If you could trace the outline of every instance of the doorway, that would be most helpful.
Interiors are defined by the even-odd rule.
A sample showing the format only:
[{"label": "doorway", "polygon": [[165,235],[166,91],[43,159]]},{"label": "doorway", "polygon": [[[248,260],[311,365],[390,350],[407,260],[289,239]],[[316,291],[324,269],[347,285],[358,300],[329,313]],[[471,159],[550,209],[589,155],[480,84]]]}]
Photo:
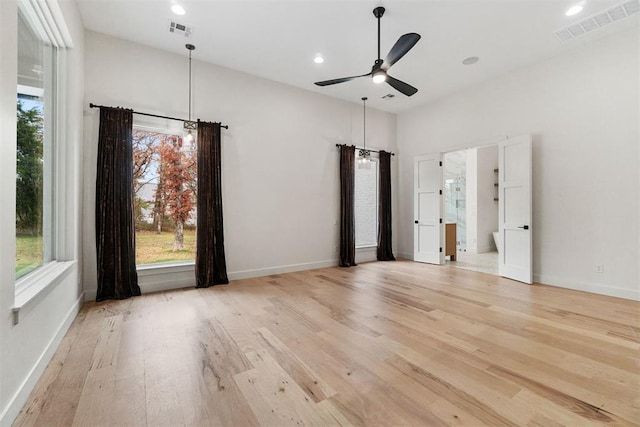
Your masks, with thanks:
[{"label": "doorway", "polygon": [[498,185],[498,145],[492,145],[461,150],[445,153],[443,157],[445,238],[445,264],[454,267],[497,275],[499,258],[497,245],[499,224]]}]

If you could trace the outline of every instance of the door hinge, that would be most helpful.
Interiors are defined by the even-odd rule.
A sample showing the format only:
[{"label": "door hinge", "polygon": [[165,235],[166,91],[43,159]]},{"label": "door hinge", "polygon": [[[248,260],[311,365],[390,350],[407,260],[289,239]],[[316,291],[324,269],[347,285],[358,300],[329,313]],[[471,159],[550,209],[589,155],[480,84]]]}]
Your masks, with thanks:
[{"label": "door hinge", "polygon": [[443,165],[442,161],[439,161],[439,166],[442,167]]},{"label": "door hinge", "polygon": [[440,224],[444,223],[443,222],[442,218],[440,218],[439,221]]},{"label": "door hinge", "polygon": [[439,249],[440,254],[441,253],[443,248],[441,246]]},{"label": "door hinge", "polygon": [[439,189],[439,194],[442,195],[443,194],[441,189],[440,191]]}]

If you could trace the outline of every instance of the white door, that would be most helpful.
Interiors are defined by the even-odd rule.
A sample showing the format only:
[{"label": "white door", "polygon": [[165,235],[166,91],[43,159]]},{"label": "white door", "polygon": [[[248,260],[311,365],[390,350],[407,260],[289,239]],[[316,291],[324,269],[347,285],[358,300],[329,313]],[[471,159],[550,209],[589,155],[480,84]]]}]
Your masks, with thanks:
[{"label": "white door", "polygon": [[532,283],[532,167],[532,148],[530,135],[524,135],[499,142],[499,231],[500,235],[499,270],[499,275],[530,284]]},{"label": "white door", "polygon": [[442,184],[443,180],[442,169],[442,158],[440,153],[431,155],[414,158],[414,261],[436,264],[444,264],[444,259],[442,240],[443,236],[442,229]]}]

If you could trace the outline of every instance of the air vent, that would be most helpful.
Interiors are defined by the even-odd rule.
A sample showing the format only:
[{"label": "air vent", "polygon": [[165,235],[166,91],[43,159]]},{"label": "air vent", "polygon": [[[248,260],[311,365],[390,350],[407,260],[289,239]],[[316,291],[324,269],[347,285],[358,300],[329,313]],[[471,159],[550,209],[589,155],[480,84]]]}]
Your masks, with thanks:
[{"label": "air vent", "polygon": [[390,93],[381,97],[383,98],[381,99],[390,99],[395,97],[395,95]]},{"label": "air vent", "polygon": [[168,28],[170,33],[178,35],[183,36],[188,39],[192,37],[193,27],[178,23],[170,19]]},{"label": "air vent", "polygon": [[597,13],[573,25],[558,30],[554,32],[555,36],[562,42],[570,40],[584,35],[617,21],[624,19],[633,15],[640,11],[640,0],[631,0]]}]

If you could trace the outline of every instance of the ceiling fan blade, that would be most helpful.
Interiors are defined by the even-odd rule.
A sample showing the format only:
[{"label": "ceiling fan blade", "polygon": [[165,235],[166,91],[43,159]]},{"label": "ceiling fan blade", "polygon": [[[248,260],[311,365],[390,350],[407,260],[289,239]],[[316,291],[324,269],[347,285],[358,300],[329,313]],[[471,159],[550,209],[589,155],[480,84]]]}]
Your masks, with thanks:
[{"label": "ceiling fan blade", "polygon": [[363,77],[371,75],[371,73],[367,73],[367,74],[356,76],[347,77],[329,80],[324,81],[316,82],[313,84],[320,86],[326,86],[345,82],[353,80],[360,77]]},{"label": "ceiling fan blade", "polygon": [[421,36],[416,33],[408,33],[401,36],[389,52],[383,63],[381,68],[387,70],[407,53],[420,40]]},{"label": "ceiling fan blade", "polygon": [[411,96],[418,92],[418,89],[404,82],[399,80],[392,77],[387,74],[386,82],[394,88],[407,96]]}]

